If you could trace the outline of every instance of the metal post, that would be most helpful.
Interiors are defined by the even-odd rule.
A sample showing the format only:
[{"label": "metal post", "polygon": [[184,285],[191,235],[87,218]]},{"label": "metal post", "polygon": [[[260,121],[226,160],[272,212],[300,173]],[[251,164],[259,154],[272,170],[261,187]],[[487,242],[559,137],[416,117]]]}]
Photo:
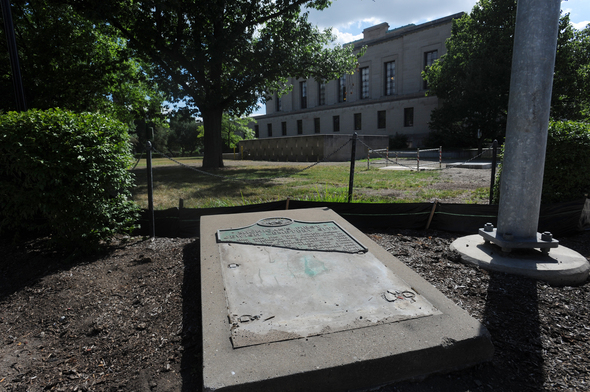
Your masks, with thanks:
[{"label": "metal post", "polygon": [[357,138],[358,136],[356,132],[353,135],[352,139],[351,156],[350,175],[349,180],[348,199],[348,203],[351,203],[352,199],[353,186],[354,180],[354,173],[356,154],[356,146]]},{"label": "metal post", "polygon": [[367,147],[367,170],[371,169],[370,168],[370,148]]},{"label": "metal post", "polygon": [[442,169],[442,146],[439,146],[439,169]]},{"label": "metal post", "polygon": [[497,160],[497,153],[498,141],[494,139],[492,146],[492,161],[491,176],[490,189],[489,198],[489,202],[490,206],[493,202],[493,200],[495,181],[496,172]]},{"label": "metal post", "polygon": [[514,238],[514,241],[525,240],[536,240],[541,198],[553,77],[561,0],[519,0],[517,7],[506,136],[501,185],[497,233],[503,237]]},{"label": "metal post", "polygon": [[153,194],[153,184],[152,161],[152,143],[148,140],[146,144],[147,154],[147,165],[148,199],[148,208],[150,219],[150,234],[151,238],[155,238],[155,219],[154,215]]},{"label": "metal post", "polygon": [[9,0],[1,0],[1,5],[4,24],[4,28],[7,41],[12,72],[14,90],[16,101],[16,106],[18,112],[27,111],[25,96],[22,82],[22,78],[20,70],[18,52],[17,48],[13,22]]},{"label": "metal post", "polygon": [[417,170],[419,173],[420,169],[420,164],[419,166],[420,158],[420,150],[418,147],[417,152]]}]

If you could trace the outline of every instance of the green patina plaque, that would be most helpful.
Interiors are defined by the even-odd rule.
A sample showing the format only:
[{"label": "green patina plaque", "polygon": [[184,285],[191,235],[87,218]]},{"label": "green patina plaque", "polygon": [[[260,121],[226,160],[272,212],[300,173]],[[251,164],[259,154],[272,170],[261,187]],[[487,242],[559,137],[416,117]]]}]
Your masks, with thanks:
[{"label": "green patina plaque", "polygon": [[234,243],[278,247],[299,250],[340,252],[349,253],[363,253],[369,250],[359,242],[334,221],[314,222],[305,222],[280,217],[263,219],[252,225],[245,227],[233,229],[220,229],[217,233],[217,241],[223,243]]}]

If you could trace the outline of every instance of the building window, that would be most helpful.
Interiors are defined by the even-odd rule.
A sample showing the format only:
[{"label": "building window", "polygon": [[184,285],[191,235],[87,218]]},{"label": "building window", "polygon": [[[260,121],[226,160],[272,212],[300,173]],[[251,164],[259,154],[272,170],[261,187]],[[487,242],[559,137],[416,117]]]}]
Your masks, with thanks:
[{"label": "building window", "polygon": [[360,98],[363,99],[369,98],[369,67],[365,67],[360,69],[360,79],[361,91]]},{"label": "building window", "polygon": [[282,100],[277,94],[276,99],[276,108],[275,108],[277,112],[283,111],[282,110]]},{"label": "building window", "polygon": [[[433,51],[425,52],[424,55],[424,71],[428,67],[432,65],[438,58],[438,52],[439,51],[435,50]],[[427,81],[423,81],[423,89],[428,89],[428,86]]]},{"label": "building window", "polygon": [[255,138],[259,138],[259,125],[254,125]]},{"label": "building window", "polygon": [[361,130],[362,126],[362,120],[361,113],[355,113],[354,116],[354,127],[355,131],[360,130]]},{"label": "building window", "polygon": [[301,135],[302,134],[303,134],[302,120],[300,119],[301,120],[297,120],[297,134]]},{"label": "building window", "polygon": [[396,93],[395,78],[395,61],[391,61],[384,64],[385,85],[384,94],[386,96],[394,95]]},{"label": "building window", "polygon": [[319,134],[320,132],[320,118],[314,118],[314,133]]},{"label": "building window", "polygon": [[304,82],[300,82],[300,108],[303,109],[307,108],[307,85],[306,81],[302,81]]},{"label": "building window", "polygon": [[319,105],[325,105],[325,96],[326,84],[323,82],[318,82],[319,100],[318,98]]},{"label": "building window", "polygon": [[346,97],[347,93],[346,88],[346,75],[343,75],[339,80],[339,93],[338,102],[346,102]]},{"label": "building window", "polygon": [[272,137],[272,125],[273,124],[269,123],[267,125],[267,131],[268,137]]},{"label": "building window", "polygon": [[287,123],[285,122],[281,122],[282,137],[283,136],[287,136]]},{"label": "building window", "polygon": [[378,111],[377,114],[377,127],[378,129],[382,129],[386,128],[386,111]]},{"label": "building window", "polygon": [[340,131],[339,122],[339,116],[333,116],[333,132],[338,132]]},{"label": "building window", "polygon": [[410,108],[404,108],[404,127],[413,127],[414,119],[414,108],[412,107]]}]

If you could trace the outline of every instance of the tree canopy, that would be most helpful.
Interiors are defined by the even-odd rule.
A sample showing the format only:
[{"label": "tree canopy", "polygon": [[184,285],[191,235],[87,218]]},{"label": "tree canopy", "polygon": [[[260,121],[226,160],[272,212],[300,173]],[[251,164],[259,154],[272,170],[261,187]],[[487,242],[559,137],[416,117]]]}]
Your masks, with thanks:
[{"label": "tree canopy", "polygon": [[[28,107],[42,110],[57,107],[79,112],[88,111],[108,114],[126,123],[138,118],[153,118],[159,116],[164,96],[154,83],[150,75],[151,64],[137,58],[116,29],[106,23],[92,22],[81,16],[70,5],[50,3],[46,0],[17,0],[11,2],[24,89]],[[0,95],[0,109],[4,111],[16,110],[16,106],[12,89],[12,78],[6,43],[2,38],[0,46],[0,90],[8,93]],[[0,22],[0,31],[5,27]]]},{"label": "tree canopy", "polygon": [[[453,21],[451,36],[446,43],[447,53],[423,73],[430,90],[428,94],[435,95],[442,100],[442,105],[432,112],[430,126],[433,131],[429,136],[430,144],[463,147],[481,146],[482,139],[502,139],[505,134],[509,93],[514,31],[516,15],[516,0],[479,0],[471,12]],[[575,31],[569,22],[569,15],[563,15],[560,22],[552,100],[552,117],[559,119],[581,120],[588,117],[588,66],[590,62],[587,50],[584,55],[581,37],[587,33]]]},{"label": "tree canopy", "polygon": [[51,0],[69,3],[91,20],[105,22],[119,30],[133,48],[149,63],[155,66],[159,82],[178,100],[185,99],[189,106],[197,109],[204,122],[204,167],[213,168],[223,166],[221,125],[223,112],[236,117],[251,111],[260,99],[264,100],[272,91],[285,92],[288,77],[313,77],[324,80],[334,79],[345,73],[353,72],[357,60],[352,47],[328,46],[334,40],[330,31],[321,31],[310,23],[302,7],[324,9],[331,3],[327,0],[219,0],[203,1],[189,0],[159,1],[151,0],[138,2],[129,0]]}]

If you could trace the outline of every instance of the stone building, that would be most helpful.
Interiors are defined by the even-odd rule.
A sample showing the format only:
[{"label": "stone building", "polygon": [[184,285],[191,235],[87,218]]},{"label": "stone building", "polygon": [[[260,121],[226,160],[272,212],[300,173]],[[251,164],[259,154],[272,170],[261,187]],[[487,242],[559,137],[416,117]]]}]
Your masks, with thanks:
[{"label": "stone building", "polygon": [[359,59],[358,68],[352,75],[343,75],[340,79],[322,83],[312,79],[290,79],[293,86],[292,92],[280,97],[275,96],[266,103],[266,115],[256,117],[257,123],[255,130],[259,139],[289,136],[339,133],[343,134],[388,135],[402,134],[408,137],[409,147],[420,147],[422,140],[429,132],[428,123],[431,111],[440,103],[435,96],[426,96],[427,86],[420,75],[424,68],[445,53],[445,41],[450,37],[452,20],[461,17],[463,12],[418,25],[413,24],[390,30],[388,24],[384,23],[365,29],[363,39],[350,43],[358,50],[366,45],[366,53]]}]

